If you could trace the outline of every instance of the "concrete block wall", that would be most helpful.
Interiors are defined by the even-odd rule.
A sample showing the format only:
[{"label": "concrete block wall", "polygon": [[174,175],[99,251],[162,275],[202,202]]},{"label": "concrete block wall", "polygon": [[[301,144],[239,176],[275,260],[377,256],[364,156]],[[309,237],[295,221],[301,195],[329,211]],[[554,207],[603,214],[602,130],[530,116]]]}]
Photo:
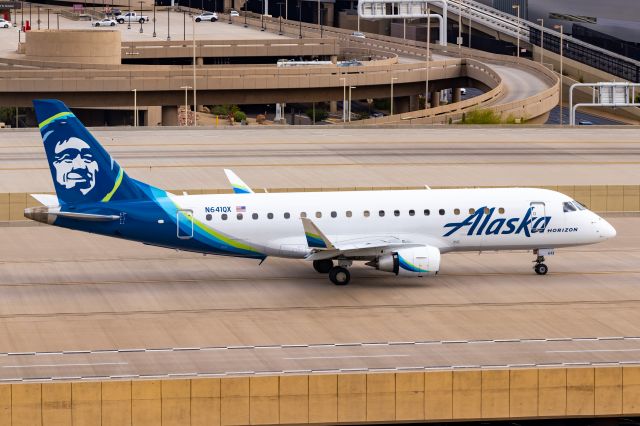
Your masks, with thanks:
[{"label": "concrete block wall", "polygon": [[89,425],[145,426],[202,425],[225,426],[242,425],[391,422],[410,421],[463,421],[598,416],[603,417],[632,416],[640,414],[640,366],[608,367],[433,371],[313,375],[282,375],[184,379],[8,384],[0,385],[0,424],[8,426]]},{"label": "concrete block wall", "polygon": [[[640,212],[640,185],[576,185],[574,186],[556,186],[540,187],[561,192],[579,201],[587,206],[593,211],[603,213],[628,212]],[[41,205],[27,193],[0,193],[0,223],[25,220],[23,213],[25,208]],[[371,190],[407,189],[423,189],[423,187],[358,187],[330,188],[270,188],[268,192],[301,192]],[[181,193],[185,191],[190,194],[202,194],[231,193],[229,189],[178,189],[169,191],[176,193]]]}]

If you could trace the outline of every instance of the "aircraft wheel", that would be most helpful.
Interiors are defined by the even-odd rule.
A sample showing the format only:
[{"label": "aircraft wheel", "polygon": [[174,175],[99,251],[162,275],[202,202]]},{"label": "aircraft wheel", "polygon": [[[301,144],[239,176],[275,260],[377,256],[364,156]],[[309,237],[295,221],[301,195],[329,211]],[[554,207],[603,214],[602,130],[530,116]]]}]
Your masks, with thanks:
[{"label": "aircraft wheel", "polygon": [[331,281],[336,285],[347,285],[350,280],[350,275],[349,271],[345,268],[338,266],[332,268],[329,272],[329,277]]},{"label": "aircraft wheel", "polygon": [[539,275],[546,275],[548,271],[548,267],[543,263],[539,263],[541,264],[537,264],[534,268],[535,272]]},{"label": "aircraft wheel", "polygon": [[322,260],[317,260],[313,261],[313,266],[315,270],[319,273],[324,274],[329,273],[330,271],[333,267],[333,261],[329,259],[326,259]]}]

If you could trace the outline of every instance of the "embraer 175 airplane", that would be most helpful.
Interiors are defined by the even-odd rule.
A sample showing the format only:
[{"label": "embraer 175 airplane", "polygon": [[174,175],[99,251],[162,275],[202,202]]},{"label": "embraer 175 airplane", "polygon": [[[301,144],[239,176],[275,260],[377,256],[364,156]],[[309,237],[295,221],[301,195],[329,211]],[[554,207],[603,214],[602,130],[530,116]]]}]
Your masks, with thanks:
[{"label": "embraer 175 airplane", "polygon": [[318,273],[328,273],[333,284],[344,285],[350,281],[349,267],[355,261],[363,261],[370,267],[402,276],[436,275],[440,268],[441,254],[455,251],[532,250],[536,256],[534,269],[539,276],[547,273],[544,257],[553,254],[556,248],[596,243],[616,236],[616,231],[609,223],[577,202],[558,192],[530,188],[378,191],[300,193],[255,193],[231,171],[225,170],[235,192],[231,195],[176,195],[130,178],[64,104],[56,100],[35,100],[34,106],[57,196],[33,194],[44,206],[25,209],[25,216],[33,220],[67,228],[137,241],[150,245],[201,253],[251,258],[263,261],[269,256],[309,260]]}]

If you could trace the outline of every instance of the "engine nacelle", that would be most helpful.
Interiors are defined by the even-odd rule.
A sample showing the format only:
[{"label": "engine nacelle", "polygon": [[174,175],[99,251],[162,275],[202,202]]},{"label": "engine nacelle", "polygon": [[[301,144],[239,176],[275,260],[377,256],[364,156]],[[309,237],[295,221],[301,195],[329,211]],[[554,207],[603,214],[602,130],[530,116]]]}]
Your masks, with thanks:
[{"label": "engine nacelle", "polygon": [[439,249],[432,246],[426,246],[422,247],[418,247],[402,249],[382,256],[378,258],[375,264],[376,269],[383,271],[390,272],[403,276],[414,276],[435,275],[439,271],[441,255]]}]

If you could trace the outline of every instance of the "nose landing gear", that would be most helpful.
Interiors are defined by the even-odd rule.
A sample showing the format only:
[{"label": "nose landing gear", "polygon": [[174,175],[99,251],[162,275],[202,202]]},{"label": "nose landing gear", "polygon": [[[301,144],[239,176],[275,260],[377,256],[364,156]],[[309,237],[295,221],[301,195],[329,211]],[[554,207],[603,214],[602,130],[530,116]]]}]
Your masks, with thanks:
[{"label": "nose landing gear", "polygon": [[541,275],[546,275],[548,271],[548,266],[543,263],[545,260],[544,256],[538,255],[537,256],[535,261],[534,271],[535,269],[536,274]]}]

